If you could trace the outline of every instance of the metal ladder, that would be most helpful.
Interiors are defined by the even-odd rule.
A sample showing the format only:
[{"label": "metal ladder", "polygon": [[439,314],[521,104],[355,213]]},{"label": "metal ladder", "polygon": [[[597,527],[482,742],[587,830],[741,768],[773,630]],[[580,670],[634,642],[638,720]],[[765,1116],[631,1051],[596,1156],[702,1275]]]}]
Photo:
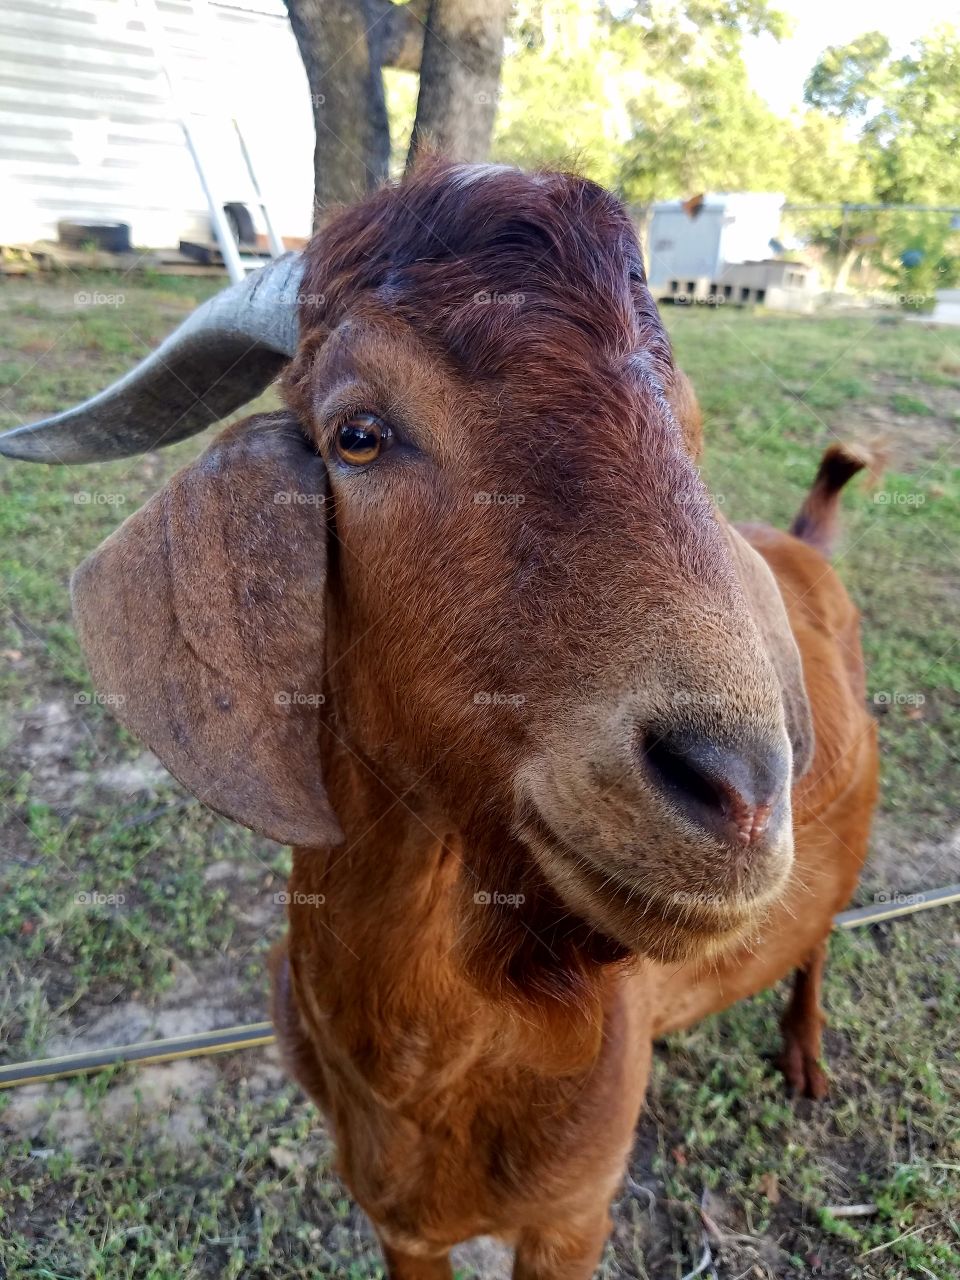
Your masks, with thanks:
[{"label": "metal ladder", "polygon": [[[219,195],[203,162],[196,133],[192,125],[174,69],[175,58],[155,0],[135,0],[167,87],[170,101],[180,125],[203,190],[216,240],[231,281],[236,283],[243,279],[248,271],[256,270],[268,260],[260,257],[242,257]],[[252,203],[259,209],[266,231],[271,259],[279,257],[286,251],[265,197],[262,192],[236,112],[231,102],[229,119],[236,136],[253,195]],[[191,11],[204,26],[204,47],[216,48],[216,22],[207,0],[193,0]]]}]

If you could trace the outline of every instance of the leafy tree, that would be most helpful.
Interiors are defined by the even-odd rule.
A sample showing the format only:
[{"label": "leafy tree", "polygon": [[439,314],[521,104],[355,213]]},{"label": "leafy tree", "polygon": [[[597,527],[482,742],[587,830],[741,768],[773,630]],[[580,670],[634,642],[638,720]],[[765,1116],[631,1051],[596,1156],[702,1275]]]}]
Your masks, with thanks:
[{"label": "leafy tree", "polygon": [[785,20],[763,0],[636,0],[628,4],[586,0],[520,0],[511,32],[511,53],[504,65],[504,90],[493,153],[497,159],[524,164],[577,164],[580,169],[634,201],[695,190],[711,185],[767,185],[767,170],[776,163],[777,120],[749,87],[739,50],[744,31],[782,33]]},{"label": "leafy tree", "polygon": [[[868,203],[874,201],[874,177],[862,147],[843,121],[815,108],[796,114],[782,122],[779,142],[784,174],[783,189],[790,202],[802,204]],[[869,213],[849,213],[842,219],[835,208],[789,215],[790,228],[806,242],[824,251],[825,265],[833,264],[833,288],[839,291],[845,291],[850,272],[858,258],[871,250],[876,241],[876,216]]]},{"label": "leafy tree", "polygon": [[619,153],[631,131],[628,103],[633,84],[642,81],[645,58],[641,42],[636,41],[634,49],[624,49],[622,40],[613,41],[610,20],[599,5],[581,0],[520,0],[515,12],[509,44],[511,49],[503,67],[503,88],[492,153],[494,160],[526,166],[575,167],[607,186],[615,184]]},{"label": "leafy tree", "polygon": [[[828,48],[811,72],[804,91],[807,102],[857,131],[859,182],[837,188],[846,202],[865,198],[851,194],[851,186],[870,187],[872,202],[898,204],[957,203],[960,181],[960,31],[946,24],[915,42],[907,55],[893,57],[886,39],[878,32],[867,33],[848,45]],[[946,286],[956,278],[956,249],[949,217],[873,217],[875,248],[900,294],[915,297],[926,295],[929,306],[934,288]],[[855,256],[869,224],[862,215],[850,215],[844,222],[818,231],[822,242],[833,236],[845,265]]]},{"label": "leafy tree", "polygon": [[807,79],[805,87],[805,101],[827,113],[843,117],[865,116],[871,105],[882,93],[889,74],[890,45],[886,36],[876,30],[862,35],[846,46],[829,46],[823,53]]},{"label": "leafy tree", "polygon": [[960,188],[960,30],[946,24],[914,43],[908,55],[891,57],[888,43],[878,32],[868,33],[849,45],[827,49],[813,69],[805,87],[805,100],[836,117],[859,125],[859,138],[872,172],[876,199],[883,203],[926,203],[955,202]]},{"label": "leafy tree", "polygon": [[781,127],[779,119],[750,87],[740,53],[724,52],[699,63],[686,63],[678,69],[672,81],[652,84],[632,104],[636,123],[620,168],[620,186],[629,199],[646,204],[658,196],[689,195],[706,190],[777,190],[783,187],[786,174],[781,148]]}]

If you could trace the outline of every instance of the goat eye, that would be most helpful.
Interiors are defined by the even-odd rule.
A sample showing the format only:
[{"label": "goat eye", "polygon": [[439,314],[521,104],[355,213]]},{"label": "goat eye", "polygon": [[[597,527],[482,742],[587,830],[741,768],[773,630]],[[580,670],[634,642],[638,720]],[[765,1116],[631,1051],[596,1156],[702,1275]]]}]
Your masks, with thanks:
[{"label": "goat eye", "polygon": [[392,441],[392,430],[387,424],[373,414],[358,414],[342,424],[338,429],[336,435],[336,450],[342,461],[354,466],[361,466],[373,462]]}]

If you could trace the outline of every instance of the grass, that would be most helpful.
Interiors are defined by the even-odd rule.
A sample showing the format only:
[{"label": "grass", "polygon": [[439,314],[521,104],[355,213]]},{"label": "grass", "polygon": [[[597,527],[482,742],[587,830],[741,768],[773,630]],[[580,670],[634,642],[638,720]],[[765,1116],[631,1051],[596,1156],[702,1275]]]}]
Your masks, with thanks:
[{"label": "grass", "polygon": [[[95,700],[70,623],[66,581],[73,566],[203,444],[193,440],[154,455],[96,467],[0,466],[0,1039],[5,1061],[51,1053],[72,1040],[101,1044],[263,1017],[265,951],[282,930],[286,853],[210,816],[165,776]],[[675,1280],[694,1269],[708,1239],[718,1277],[885,1279],[960,1275],[960,923],[951,909],[833,939],[826,991],[832,1103],[821,1106],[788,1100],[767,1058],[775,1052],[783,991],[769,992],[668,1041],[657,1050],[650,1095],[601,1276]],[[886,437],[889,461],[882,480],[850,489],[837,565],[864,614],[871,703],[881,725],[884,795],[864,897],[956,880],[957,758],[960,753],[960,646],[958,624],[960,333],[904,322],[698,312],[691,308],[666,315],[681,362],[694,379],[708,417],[706,479],[731,517],[788,522],[830,437]],[[77,1276],[153,1280],[331,1275],[370,1280],[383,1274],[369,1230],[335,1175],[330,1144],[314,1113],[263,1050],[0,1093],[0,1275],[35,1280]],[[73,404],[124,370],[214,288],[207,281],[87,277],[4,283],[0,291],[0,367],[4,425]],[[844,1218],[830,1209],[867,1202],[870,1215]],[[77,303],[76,293],[114,297],[114,302]]]}]

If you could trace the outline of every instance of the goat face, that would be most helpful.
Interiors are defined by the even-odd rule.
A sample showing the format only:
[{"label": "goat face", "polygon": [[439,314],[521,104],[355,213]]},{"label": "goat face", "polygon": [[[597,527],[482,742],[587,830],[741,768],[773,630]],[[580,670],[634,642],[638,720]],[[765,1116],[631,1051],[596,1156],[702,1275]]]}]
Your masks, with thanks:
[{"label": "goat face", "polygon": [[495,888],[507,898],[530,878],[518,857],[504,867],[503,849],[521,847],[563,905],[602,936],[632,950],[675,957],[737,934],[782,890],[791,862],[790,753],[781,683],[750,609],[725,528],[718,522],[691,456],[692,440],[670,407],[678,401],[668,342],[645,287],[633,230],[618,203],[598,188],[574,177],[433,165],[334,220],[308,250],[301,317],[301,346],[286,379],[286,400],[327,464],[337,549],[327,618],[329,681],[342,732],[397,794],[426,793],[475,853],[470,890]]},{"label": "goat face", "polygon": [[[577,177],[428,162],[404,182],[333,218],[307,250],[208,302],[131,375],[83,406],[0,438],[0,451],[38,461],[81,461],[127,455],[192,433],[251,397],[292,357],[283,385],[289,412],[231,427],[82,565],[73,583],[77,625],[93,676],[120,716],[206,804],[279,841],[317,847],[340,837],[335,814],[375,776],[408,806],[416,803],[458,831],[467,908],[475,891],[524,896],[523,933],[610,957],[633,951],[677,957],[740,935],[782,888],[791,863],[790,772],[809,755],[809,717],[795,645],[770,571],[713,509],[697,473],[695,407],[647,291],[633,229],[617,201]],[[495,911],[467,913],[467,928],[501,950],[508,927]],[[354,811],[347,825],[352,840],[371,825]]]}]

